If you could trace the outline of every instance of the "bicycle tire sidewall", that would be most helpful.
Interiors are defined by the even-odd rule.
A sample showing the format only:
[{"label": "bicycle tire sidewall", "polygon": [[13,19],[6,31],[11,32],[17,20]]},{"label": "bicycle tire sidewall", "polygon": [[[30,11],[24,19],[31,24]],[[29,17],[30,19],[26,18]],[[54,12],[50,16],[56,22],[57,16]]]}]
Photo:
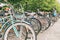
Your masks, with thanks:
[{"label": "bicycle tire sidewall", "polygon": [[29,18],[32,19],[36,20],[39,24],[40,27],[38,27],[39,29],[37,34],[37,36],[40,31],[41,31],[42,27],[41,23],[38,19],[34,18]]},{"label": "bicycle tire sidewall", "polygon": [[[31,28],[34,36],[34,40],[37,40],[37,38],[33,29],[32,29],[32,27],[30,27],[31,26],[25,23],[24,22],[20,23],[22,25],[24,24],[26,25],[29,26],[29,28]],[[8,27],[8,29],[4,32],[3,40],[5,40],[5,38],[6,38],[7,34],[6,33],[8,31],[8,29],[10,30],[12,28],[13,25],[10,26],[10,27]],[[17,23],[16,23],[17,24]],[[14,24],[15,25],[15,24]],[[10,29],[9,28],[10,28]],[[6,40],[7,40],[7,39]]]}]

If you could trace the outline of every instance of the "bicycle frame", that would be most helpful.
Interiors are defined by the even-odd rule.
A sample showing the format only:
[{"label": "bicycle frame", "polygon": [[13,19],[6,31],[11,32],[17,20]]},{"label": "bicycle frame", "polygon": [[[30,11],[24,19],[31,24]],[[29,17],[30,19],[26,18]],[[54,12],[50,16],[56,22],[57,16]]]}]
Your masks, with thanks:
[{"label": "bicycle frame", "polygon": [[[6,24],[10,21],[11,21],[12,26],[14,23],[14,21],[12,15],[10,15],[10,20],[4,23],[1,28],[0,31],[1,32]],[[17,37],[18,37],[18,33],[16,28],[13,26],[13,29]],[[3,19],[4,19],[4,18],[3,17]],[[8,25],[8,27],[9,27],[9,26]]]}]

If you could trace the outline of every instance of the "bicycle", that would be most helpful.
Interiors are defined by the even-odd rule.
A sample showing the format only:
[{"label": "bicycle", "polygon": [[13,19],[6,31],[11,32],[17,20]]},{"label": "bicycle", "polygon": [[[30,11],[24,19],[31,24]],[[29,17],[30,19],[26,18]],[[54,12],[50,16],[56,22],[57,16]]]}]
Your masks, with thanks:
[{"label": "bicycle", "polygon": [[[32,40],[36,40],[36,36],[34,30],[32,29],[32,27],[31,27],[32,25],[30,25],[30,23],[24,21],[22,21],[18,19],[12,15],[15,15],[13,14],[14,12],[12,11],[13,8],[11,7],[9,8],[8,13],[9,13],[9,16],[7,16],[1,19],[5,19],[5,18],[8,18],[8,20],[3,24],[1,28],[0,31],[2,31],[5,25],[8,23],[11,23],[8,25],[7,28],[5,28],[5,31],[3,36],[3,40],[9,40],[9,39],[13,39],[13,36],[16,38],[14,40],[19,40],[20,39],[20,40],[28,40],[26,38],[27,37],[27,32],[29,32],[29,29],[32,34],[32,36],[33,38],[31,38]],[[19,27],[19,29],[16,28]],[[23,31],[23,29],[25,30]],[[11,30],[13,31],[11,32]],[[10,36],[11,38],[9,38]],[[22,7],[22,6],[21,6]],[[23,19],[22,19],[23,20]],[[20,29],[20,30],[19,30]],[[13,35],[12,34],[13,34]],[[21,35],[20,35],[21,34]],[[11,35],[12,35],[12,36]],[[15,36],[16,36],[16,37]],[[9,38],[9,39],[8,38]]]},{"label": "bicycle", "polygon": [[[25,13],[28,18],[27,18],[27,21],[29,21],[33,25],[33,28],[35,31],[37,35],[40,31],[43,31],[48,29],[50,27],[51,23],[49,19],[45,15],[44,16],[41,16],[41,14],[39,15],[39,13]],[[45,16],[45,17],[44,16]]]},{"label": "bicycle", "polygon": [[55,18],[50,11],[49,16],[49,18],[51,22],[51,26],[52,25],[58,20],[58,16],[56,14]]},{"label": "bicycle", "polygon": [[32,12],[33,13],[27,12],[25,12],[26,20],[27,21],[31,23],[36,34],[37,36],[40,31],[41,31],[42,27],[41,23],[36,17],[36,13]]},{"label": "bicycle", "polygon": [[38,9],[37,12],[38,10],[37,14],[39,18],[38,17],[38,21],[39,19],[42,25],[42,31],[43,31],[47,30],[50,26],[51,25],[51,21],[49,20],[47,16],[48,16],[50,15],[46,15],[45,12],[40,12]]}]

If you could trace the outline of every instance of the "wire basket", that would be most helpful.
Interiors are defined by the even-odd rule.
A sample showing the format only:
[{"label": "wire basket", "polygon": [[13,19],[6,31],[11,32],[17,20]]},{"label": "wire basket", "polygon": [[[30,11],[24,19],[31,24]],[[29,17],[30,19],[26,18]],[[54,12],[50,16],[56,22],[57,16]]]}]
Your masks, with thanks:
[{"label": "wire basket", "polygon": [[[20,3],[17,9],[14,8],[15,13],[14,11],[14,16],[18,19],[24,19],[25,15],[24,13],[24,9]],[[17,5],[16,4],[16,6],[17,6]]]}]

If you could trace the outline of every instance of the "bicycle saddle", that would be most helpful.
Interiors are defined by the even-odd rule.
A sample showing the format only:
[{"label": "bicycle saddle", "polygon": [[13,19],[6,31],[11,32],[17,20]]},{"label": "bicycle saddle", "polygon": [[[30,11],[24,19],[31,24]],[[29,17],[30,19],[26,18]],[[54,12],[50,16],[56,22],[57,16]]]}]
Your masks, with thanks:
[{"label": "bicycle saddle", "polygon": [[35,16],[37,14],[34,12],[25,12],[25,16]]},{"label": "bicycle saddle", "polygon": [[36,13],[40,16],[44,16],[44,12],[38,12]]}]

